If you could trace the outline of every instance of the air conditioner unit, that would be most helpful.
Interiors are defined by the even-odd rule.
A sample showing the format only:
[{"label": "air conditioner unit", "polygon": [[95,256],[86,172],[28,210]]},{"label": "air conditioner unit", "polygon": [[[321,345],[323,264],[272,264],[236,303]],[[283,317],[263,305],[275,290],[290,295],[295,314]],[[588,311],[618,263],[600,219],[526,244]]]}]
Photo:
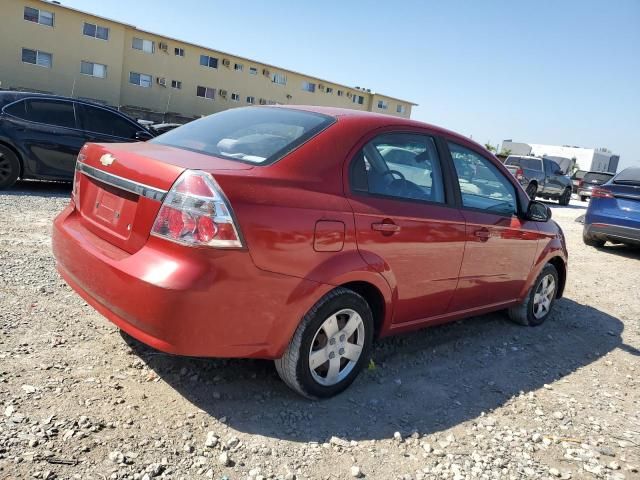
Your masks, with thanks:
[{"label": "air conditioner unit", "polygon": [[161,86],[166,87],[166,78],[164,77],[157,77],[157,83]]},{"label": "air conditioner unit", "polygon": [[259,100],[259,104],[261,105],[265,105],[267,103],[265,99],[264,98],[260,98]]},{"label": "air conditioner unit", "polygon": [[229,67],[231,63],[230,60],[226,59],[223,59],[222,63],[225,67]]},{"label": "air conditioner unit", "polygon": [[269,77],[270,75],[270,74],[269,70],[265,68],[265,69],[262,70],[263,75]]},{"label": "air conditioner unit", "polygon": [[292,95],[288,94],[286,96],[287,99],[292,99]]},{"label": "air conditioner unit", "polygon": [[168,45],[165,43],[164,42],[160,42],[159,45],[159,49],[165,52],[167,52],[168,48]]},{"label": "air conditioner unit", "polygon": [[223,89],[219,90],[219,95],[222,97],[226,97],[227,95],[227,91]]}]

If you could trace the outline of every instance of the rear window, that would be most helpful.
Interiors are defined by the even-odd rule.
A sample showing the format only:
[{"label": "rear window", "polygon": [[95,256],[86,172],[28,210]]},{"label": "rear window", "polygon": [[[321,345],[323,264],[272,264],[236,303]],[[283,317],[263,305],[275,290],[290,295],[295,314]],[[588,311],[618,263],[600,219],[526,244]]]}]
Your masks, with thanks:
[{"label": "rear window", "polygon": [[332,117],[315,113],[282,108],[269,108],[248,107],[227,110],[192,122],[157,137],[152,142],[253,164],[266,164],[274,162],[334,122]]},{"label": "rear window", "polygon": [[588,172],[583,178],[584,183],[594,183],[594,181],[600,184],[606,183],[609,180],[615,175],[612,174]]},{"label": "rear window", "polygon": [[624,170],[617,175],[614,180],[614,183],[627,184],[640,185],[640,167],[632,167]]},{"label": "rear window", "polygon": [[511,157],[506,159],[505,165],[512,165],[519,166],[525,169],[528,169],[542,171],[542,164],[541,160],[531,158],[515,157]]}]

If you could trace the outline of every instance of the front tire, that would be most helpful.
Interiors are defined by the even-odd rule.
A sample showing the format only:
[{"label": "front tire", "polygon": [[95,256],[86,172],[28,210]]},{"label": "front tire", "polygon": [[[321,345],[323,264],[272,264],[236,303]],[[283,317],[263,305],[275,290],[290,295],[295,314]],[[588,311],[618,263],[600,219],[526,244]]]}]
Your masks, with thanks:
[{"label": "front tire", "polygon": [[308,398],[328,398],[345,390],[355,379],[369,358],[373,337],[374,322],[370,307],[362,296],[348,289],[339,287],[322,297],[303,318],[282,358],[275,360],[276,370],[284,382],[295,391]]},{"label": "front tire", "polygon": [[537,326],[543,324],[550,313],[555,302],[557,294],[559,282],[558,272],[552,264],[548,263],[544,267],[529,291],[524,301],[519,305],[512,307],[508,310],[508,314],[511,320],[521,325],[528,326]]},{"label": "front tire", "polygon": [[0,189],[8,188],[14,185],[18,178],[20,173],[20,163],[16,155],[11,150],[4,146],[0,145]]},{"label": "front tire", "polygon": [[559,199],[559,204],[563,206],[565,206],[569,205],[571,198],[571,190],[570,188],[566,188],[562,195]]}]

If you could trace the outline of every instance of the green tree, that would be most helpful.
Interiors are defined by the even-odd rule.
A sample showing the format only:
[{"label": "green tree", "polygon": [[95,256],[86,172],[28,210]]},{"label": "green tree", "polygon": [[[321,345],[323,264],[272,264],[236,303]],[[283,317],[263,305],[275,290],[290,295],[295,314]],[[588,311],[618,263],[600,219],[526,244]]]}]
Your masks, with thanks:
[{"label": "green tree", "polygon": [[511,149],[503,149],[500,153],[500,155],[509,157],[507,156],[511,155],[512,151]]},{"label": "green tree", "polygon": [[497,148],[488,142],[484,145],[487,150],[491,152],[495,152]]}]

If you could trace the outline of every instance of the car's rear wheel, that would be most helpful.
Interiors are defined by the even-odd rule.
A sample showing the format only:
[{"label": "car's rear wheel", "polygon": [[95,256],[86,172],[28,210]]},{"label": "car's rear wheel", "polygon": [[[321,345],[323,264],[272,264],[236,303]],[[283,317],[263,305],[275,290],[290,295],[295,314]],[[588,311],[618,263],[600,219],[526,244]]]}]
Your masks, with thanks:
[{"label": "car's rear wheel", "polygon": [[543,269],[532,286],[525,299],[521,304],[508,310],[508,314],[511,320],[519,324],[527,326],[537,326],[542,324],[546,319],[551,311],[557,295],[559,280],[558,273],[555,267],[549,263]]},{"label": "car's rear wheel", "polygon": [[14,153],[9,149],[1,145],[0,146],[0,189],[7,188],[16,183],[20,173],[20,164],[18,159]]},{"label": "car's rear wheel", "polygon": [[305,397],[312,398],[325,398],[338,394],[350,385],[363,367],[369,355],[373,338],[373,316],[369,305],[362,296],[346,288],[337,288],[326,295],[305,315],[282,358],[274,362],[279,375],[288,386]]},{"label": "car's rear wheel", "polygon": [[535,183],[531,183],[527,186],[526,191],[526,192],[530,199],[533,200],[535,199],[537,192],[537,186]]},{"label": "car's rear wheel", "polygon": [[605,241],[603,240],[598,239],[590,237],[583,233],[583,242],[585,245],[597,248],[601,248],[605,246]]},{"label": "car's rear wheel", "polygon": [[567,187],[559,199],[559,204],[565,206],[569,205],[571,198],[571,189]]},{"label": "car's rear wheel", "polygon": [[580,200],[583,202],[586,202],[587,200],[587,196],[580,196]]}]

